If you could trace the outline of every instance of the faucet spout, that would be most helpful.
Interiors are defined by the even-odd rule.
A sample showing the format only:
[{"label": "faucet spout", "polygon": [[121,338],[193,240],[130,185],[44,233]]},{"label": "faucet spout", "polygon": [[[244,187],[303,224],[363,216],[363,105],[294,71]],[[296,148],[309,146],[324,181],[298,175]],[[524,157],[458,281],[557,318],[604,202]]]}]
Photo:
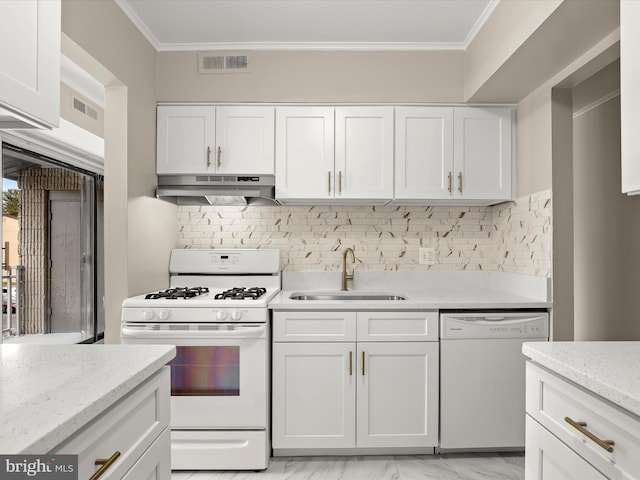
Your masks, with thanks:
[{"label": "faucet spout", "polygon": [[354,270],[352,270],[351,274],[347,274],[347,268],[346,264],[347,260],[347,257],[350,252],[351,256],[351,263],[355,263],[355,254],[352,248],[348,248],[343,252],[342,265],[342,284],[341,291],[346,291],[348,290],[347,286],[347,282],[354,279]]}]

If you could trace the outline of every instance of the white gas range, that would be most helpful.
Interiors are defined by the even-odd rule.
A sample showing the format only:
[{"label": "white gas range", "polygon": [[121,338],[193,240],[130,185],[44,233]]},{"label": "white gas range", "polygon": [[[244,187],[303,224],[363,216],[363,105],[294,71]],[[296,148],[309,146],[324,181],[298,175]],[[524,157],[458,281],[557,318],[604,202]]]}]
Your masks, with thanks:
[{"label": "white gas range", "polygon": [[171,365],[171,418],[172,470],[229,470],[246,469],[257,470],[267,468],[270,450],[269,439],[269,365],[270,343],[268,302],[280,291],[279,250],[193,250],[172,250],[170,261],[170,289],[130,298],[123,302],[121,340],[126,344],[155,343],[176,345],[177,354]]}]

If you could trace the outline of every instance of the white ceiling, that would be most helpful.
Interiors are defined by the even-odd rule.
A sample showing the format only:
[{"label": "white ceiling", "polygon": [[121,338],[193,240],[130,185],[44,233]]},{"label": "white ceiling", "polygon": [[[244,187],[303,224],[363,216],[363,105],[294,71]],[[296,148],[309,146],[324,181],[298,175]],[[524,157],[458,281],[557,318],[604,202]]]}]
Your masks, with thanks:
[{"label": "white ceiling", "polygon": [[499,0],[115,0],[121,8],[158,51],[179,50],[255,50],[259,49],[280,50],[322,49],[341,50],[441,50],[464,49],[493,10]]}]

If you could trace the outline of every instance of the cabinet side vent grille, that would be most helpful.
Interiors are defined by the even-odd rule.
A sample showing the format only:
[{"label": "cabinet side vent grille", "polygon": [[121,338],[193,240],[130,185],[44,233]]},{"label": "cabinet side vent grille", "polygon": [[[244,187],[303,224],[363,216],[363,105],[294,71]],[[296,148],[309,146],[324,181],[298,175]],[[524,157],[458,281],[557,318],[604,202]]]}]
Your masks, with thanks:
[{"label": "cabinet side vent grille", "polygon": [[246,73],[250,71],[249,66],[249,56],[245,53],[235,53],[233,54],[198,52],[198,74],[238,73]]}]

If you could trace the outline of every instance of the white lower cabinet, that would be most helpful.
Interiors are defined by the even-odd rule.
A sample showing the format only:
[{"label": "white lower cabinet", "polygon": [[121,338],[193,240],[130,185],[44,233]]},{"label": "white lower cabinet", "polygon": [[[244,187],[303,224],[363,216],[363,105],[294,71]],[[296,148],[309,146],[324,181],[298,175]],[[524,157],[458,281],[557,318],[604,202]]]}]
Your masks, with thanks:
[{"label": "white lower cabinet", "polygon": [[291,450],[300,450],[302,454],[311,450],[344,449],[391,449],[435,447],[438,440],[438,370],[437,313],[431,312],[274,312],[272,445],[277,456],[279,450],[286,450],[286,454],[294,454]]},{"label": "white lower cabinet", "polygon": [[354,367],[355,343],[275,343],[273,350],[273,414],[272,443],[274,448],[344,448],[355,447],[355,409],[356,387],[354,377]]},{"label": "white lower cabinet", "polygon": [[357,422],[357,447],[426,447],[438,445],[438,363],[439,351],[437,342],[385,342],[377,343],[358,343]]},{"label": "white lower cabinet", "polygon": [[170,405],[170,368],[166,365],[162,370],[150,378],[93,420],[86,426],[51,451],[56,454],[78,454],[78,479],[89,479],[105,463],[109,464],[99,479],[114,479],[143,480],[150,479],[169,480],[171,475],[169,429]]},{"label": "white lower cabinet", "polygon": [[525,460],[526,480],[573,480],[577,479],[586,480],[603,480],[607,478],[603,475],[556,437],[530,417],[526,415],[526,455]]},{"label": "white lower cabinet", "polygon": [[529,480],[594,479],[604,479],[630,480],[640,478],[640,418],[619,408],[598,396],[535,364],[528,362],[526,377],[526,408],[527,414],[525,478]]},{"label": "white lower cabinet", "polygon": [[170,429],[167,427],[154,443],[124,476],[122,480],[171,480],[171,456],[166,453],[170,451],[171,445]]}]

